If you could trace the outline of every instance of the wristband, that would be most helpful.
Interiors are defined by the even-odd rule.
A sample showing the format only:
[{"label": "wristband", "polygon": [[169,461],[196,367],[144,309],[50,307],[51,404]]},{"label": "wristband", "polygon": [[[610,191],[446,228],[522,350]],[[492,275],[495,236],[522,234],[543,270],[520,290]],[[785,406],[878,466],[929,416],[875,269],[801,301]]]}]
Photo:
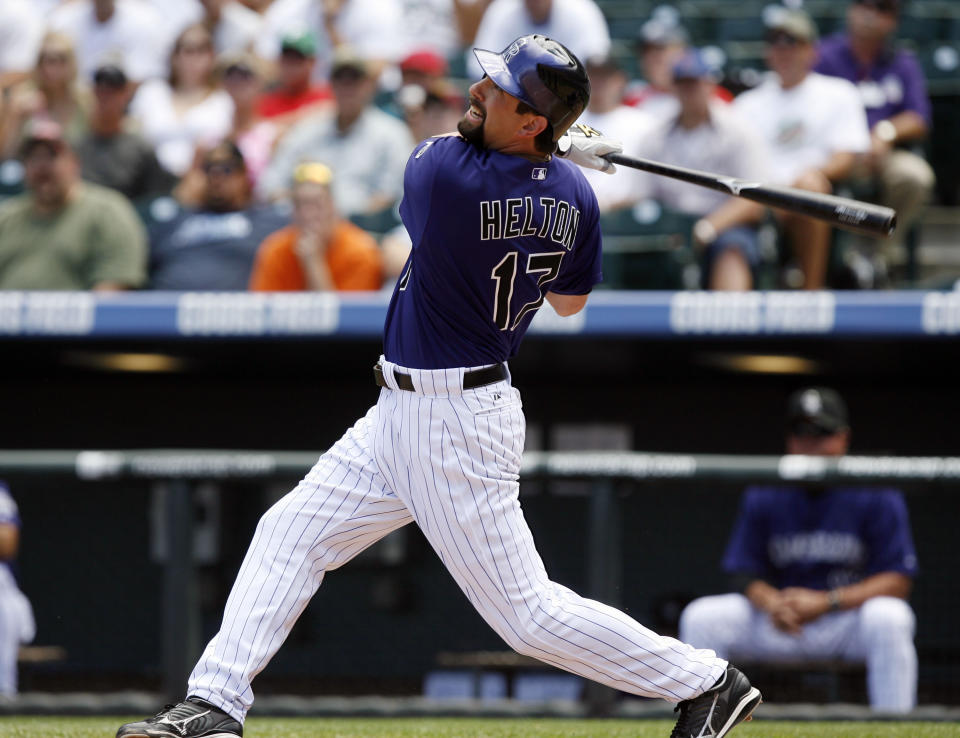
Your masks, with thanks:
[{"label": "wristband", "polygon": [[837,611],[841,609],[841,601],[840,594],[838,589],[831,589],[827,594],[827,600],[830,611]]}]

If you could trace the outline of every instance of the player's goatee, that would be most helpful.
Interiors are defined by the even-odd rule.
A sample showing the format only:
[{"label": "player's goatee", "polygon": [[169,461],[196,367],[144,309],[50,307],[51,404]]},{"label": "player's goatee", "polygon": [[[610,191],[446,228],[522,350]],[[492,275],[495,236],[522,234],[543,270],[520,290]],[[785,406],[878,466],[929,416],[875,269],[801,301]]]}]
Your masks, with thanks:
[{"label": "player's goatee", "polygon": [[484,148],[483,133],[483,123],[473,126],[466,122],[466,118],[462,118],[457,124],[457,128],[460,135],[470,143],[480,148]]}]

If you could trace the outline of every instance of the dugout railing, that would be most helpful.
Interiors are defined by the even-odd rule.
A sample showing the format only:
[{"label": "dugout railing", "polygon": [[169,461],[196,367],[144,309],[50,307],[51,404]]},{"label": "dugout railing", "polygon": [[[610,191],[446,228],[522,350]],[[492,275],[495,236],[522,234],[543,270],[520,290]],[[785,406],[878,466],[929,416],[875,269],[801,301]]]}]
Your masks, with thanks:
[{"label": "dugout railing", "polygon": [[[588,594],[603,601],[614,601],[619,584],[621,552],[620,537],[610,533],[618,528],[623,483],[709,482],[818,484],[835,483],[874,485],[894,482],[908,490],[960,481],[960,457],[843,456],[838,457],[684,454],[629,452],[526,452],[520,477],[527,480],[590,479],[587,528]],[[210,481],[256,481],[287,480],[303,476],[316,460],[314,452],[284,452],[224,450],[149,450],[30,450],[0,451],[0,478],[43,477],[71,478],[92,484],[114,480],[150,480],[164,484],[166,546],[168,554],[164,568],[162,634],[159,642],[163,656],[164,691],[177,697],[200,650],[198,585],[193,553],[193,497],[196,485]],[[603,713],[613,699],[613,691],[590,685],[585,698],[592,713]]]}]

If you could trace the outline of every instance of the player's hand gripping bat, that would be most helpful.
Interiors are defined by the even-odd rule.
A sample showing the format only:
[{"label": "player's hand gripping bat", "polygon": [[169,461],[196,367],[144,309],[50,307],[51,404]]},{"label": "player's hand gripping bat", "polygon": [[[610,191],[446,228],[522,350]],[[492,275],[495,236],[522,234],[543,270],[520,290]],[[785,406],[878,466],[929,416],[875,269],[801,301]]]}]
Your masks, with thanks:
[{"label": "player's hand gripping bat", "polygon": [[[601,149],[615,142],[585,124],[575,124],[558,143],[558,154],[584,166],[604,170],[591,161],[591,157],[687,182],[758,202],[770,207],[799,213],[826,221],[835,226],[872,235],[889,236],[896,228],[896,212],[889,208],[856,200],[802,190],[795,188],[765,184],[624,155],[614,148]],[[563,154],[560,149],[569,135],[569,153]],[[592,163],[582,163],[580,157]]]},{"label": "player's hand gripping bat", "polygon": [[607,156],[613,154],[619,155],[622,151],[622,143],[614,139],[608,138],[598,131],[584,124],[575,124],[557,141],[557,155],[566,158],[583,167],[595,169],[611,175],[617,169]]}]

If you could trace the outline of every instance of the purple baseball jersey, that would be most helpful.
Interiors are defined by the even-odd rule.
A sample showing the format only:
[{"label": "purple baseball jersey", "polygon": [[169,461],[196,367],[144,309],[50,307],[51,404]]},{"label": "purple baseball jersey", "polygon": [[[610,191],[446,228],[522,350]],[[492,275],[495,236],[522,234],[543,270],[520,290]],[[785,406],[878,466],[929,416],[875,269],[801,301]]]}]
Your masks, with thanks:
[{"label": "purple baseball jersey", "polygon": [[905,111],[917,112],[930,126],[932,119],[931,104],[927,93],[925,79],[920,65],[913,53],[903,50],[887,50],[871,65],[865,66],[854,57],[847,36],[841,33],[822,40],[819,49],[819,59],[815,71],[826,75],[844,78],[858,86],[871,130],[877,122]]},{"label": "purple baseball jersey", "polygon": [[795,586],[824,590],[853,583],[875,574],[887,571],[899,572],[912,577],[917,573],[917,562],[906,505],[901,492],[892,489],[832,488],[818,492],[795,488],[751,487],[744,493],[738,517],[723,560],[724,569],[731,573],[754,575],[779,588]]},{"label": "purple baseball jersey", "polygon": [[478,366],[502,362],[514,356],[536,310],[542,305],[546,293],[586,295],[601,278],[601,240],[597,199],[576,164],[554,157],[543,163],[476,147],[456,135],[428,139],[415,148],[406,166],[400,214],[412,241],[412,251],[394,291],[385,323],[384,354],[388,360],[410,368],[431,369]]}]

